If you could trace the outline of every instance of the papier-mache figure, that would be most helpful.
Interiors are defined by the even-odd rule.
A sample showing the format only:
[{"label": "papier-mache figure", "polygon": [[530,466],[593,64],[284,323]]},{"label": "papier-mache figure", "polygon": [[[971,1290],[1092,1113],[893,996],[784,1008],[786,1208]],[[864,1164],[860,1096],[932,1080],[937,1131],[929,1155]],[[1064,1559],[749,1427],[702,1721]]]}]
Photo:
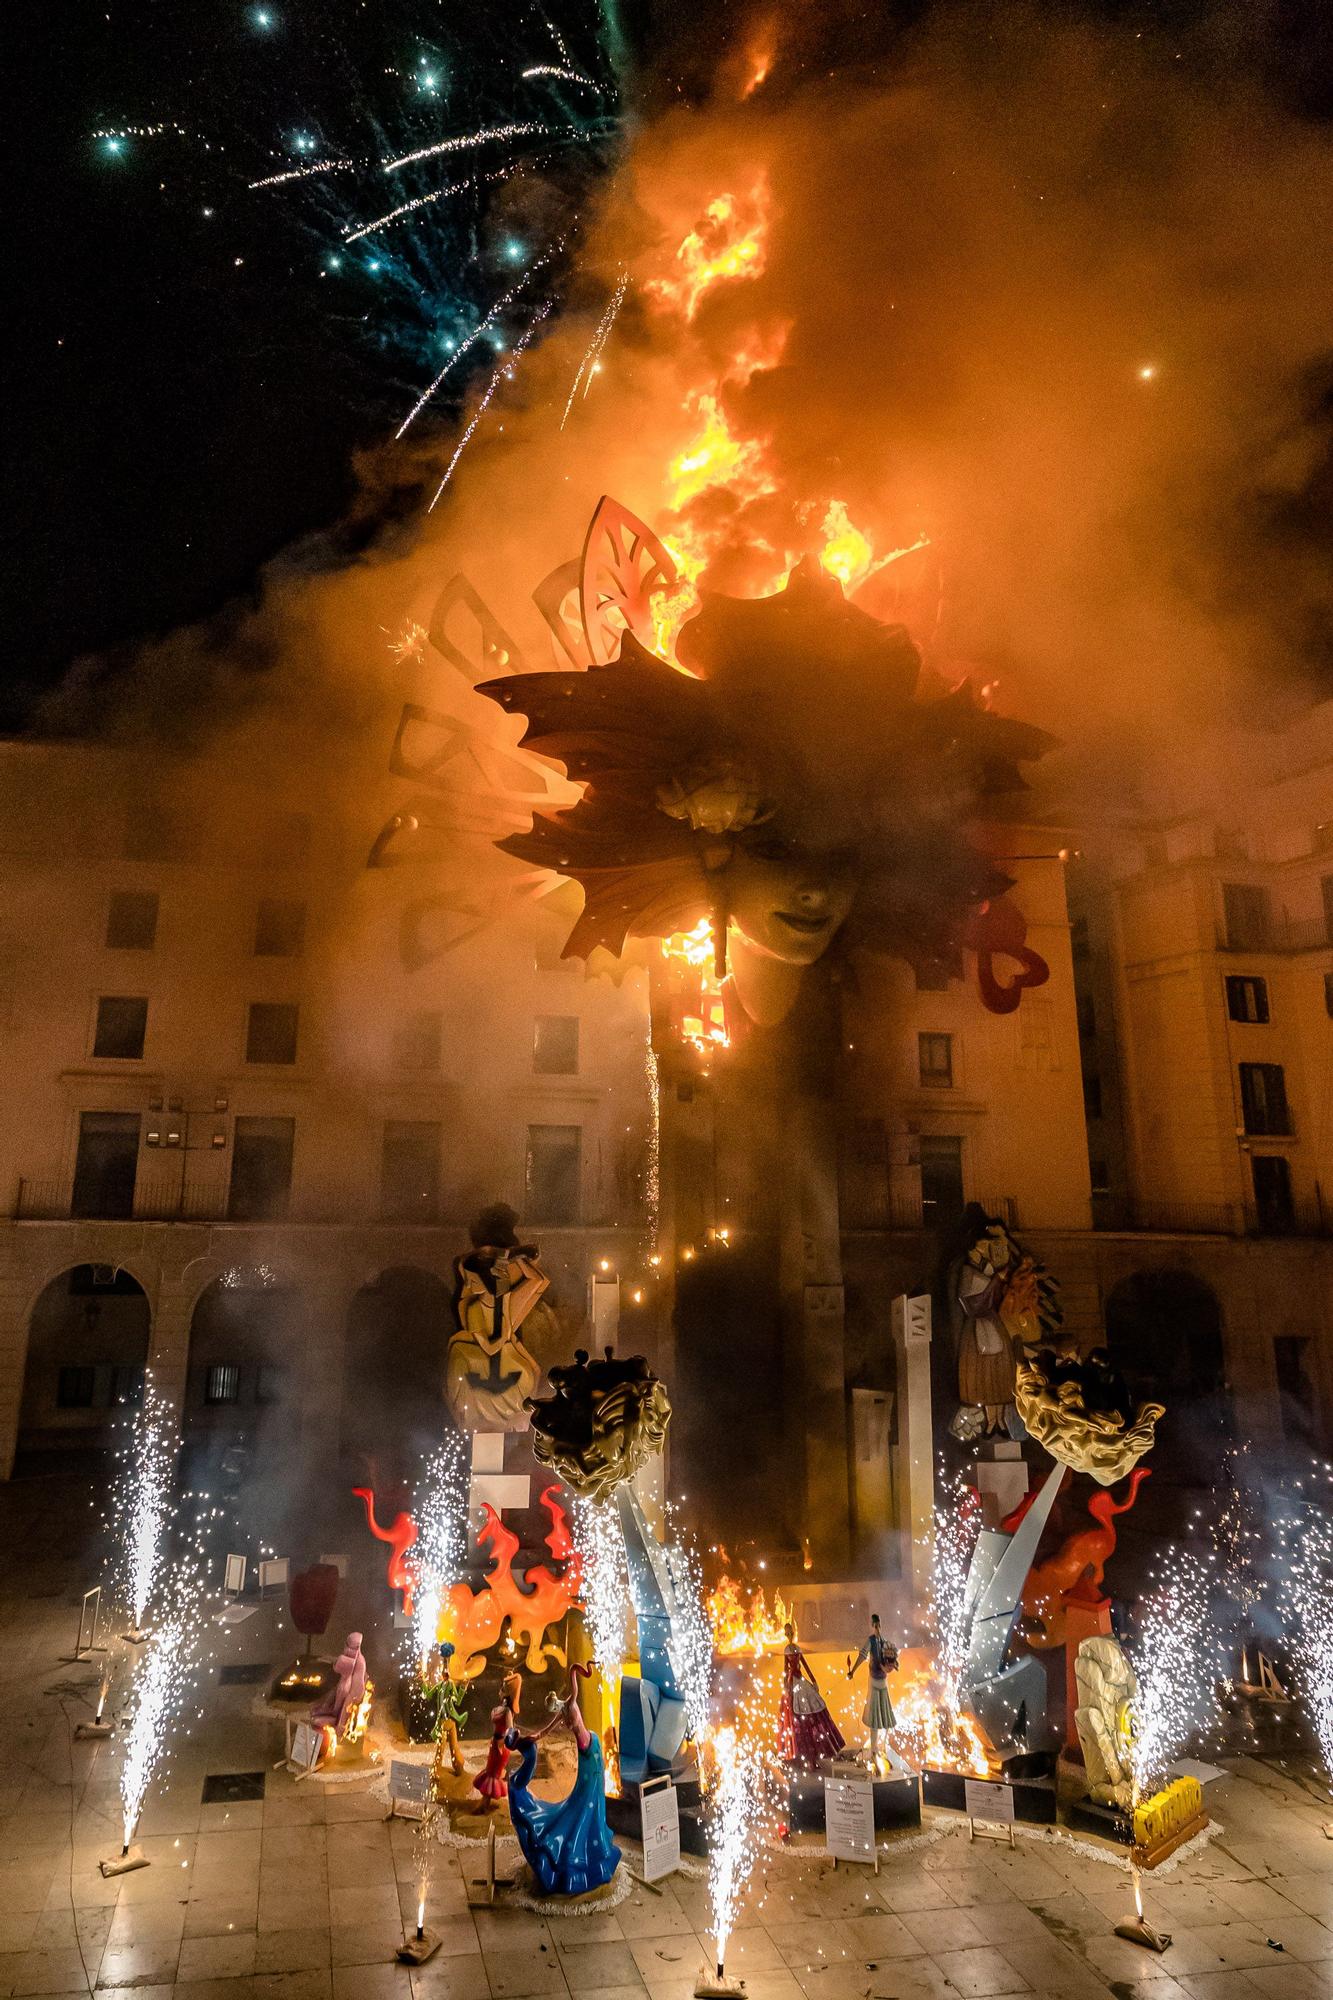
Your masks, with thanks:
[{"label": "papier-mache figure", "polygon": [[[577,1678],[591,1676],[588,1665],[571,1665],[569,1693],[552,1692],[548,1697],[550,1719],[536,1734],[510,1734],[510,1747],[520,1751],[520,1762],[509,1781],[509,1809],[519,1844],[541,1894],[580,1896],[605,1886],[615,1874],[621,1857],[606,1822],[604,1768],[600,1740],[586,1727],[577,1698]],[[563,1800],[545,1801],[534,1798],[530,1790],[539,1739],[558,1726],[571,1730],[579,1753],[573,1788]]]},{"label": "papier-mache figure", "polygon": [[347,1635],[343,1651],[334,1663],[334,1684],[311,1712],[310,1719],[313,1725],[330,1730],[335,1738],[340,1735],[364,1698],[367,1681],[367,1665],[362,1648],[362,1633],[352,1632]]},{"label": "papier-mache figure", "polygon": [[868,1697],[862,1716],[862,1723],[869,1731],[871,1768],[876,1769],[879,1763],[879,1737],[895,1728],[895,1719],[888,1692],[887,1677],[898,1665],[897,1649],[882,1636],[879,1614],[872,1614],[870,1632],[855,1660],[849,1660],[847,1672],[849,1681],[863,1662],[868,1663],[869,1675]]},{"label": "papier-mache figure", "polygon": [[828,1759],[840,1756],[845,1748],[845,1741],[820,1693],[812,1671],[796,1639],[794,1627],[789,1623],[784,1626],[785,1644],[783,1659],[784,1682],[779,1721],[779,1753],[784,1762],[813,1767]]},{"label": "papier-mache figure", "polygon": [[962,1218],[968,1244],[953,1274],[951,1289],[957,1346],[960,1408],[952,1427],[956,1435],[967,1439],[1006,1430],[1015,1392],[1018,1357],[1043,1340],[1050,1339],[1062,1321],[1057,1282],[1014,1238],[1003,1223],[986,1216],[979,1206],[971,1205]]},{"label": "papier-mache figure", "polygon": [[536,1246],[520,1246],[515,1230],[516,1212],[502,1204],[485,1211],[471,1227],[472,1251],[455,1261],[455,1310],[459,1326],[449,1341],[446,1359],[446,1400],[460,1430],[526,1430],[529,1420],[524,1405],[540,1379],[540,1365],[519,1337],[519,1331],[548,1288],[549,1278],[539,1265]]},{"label": "papier-mache figure", "polygon": [[501,1684],[501,1700],[491,1714],[492,1737],[483,1771],[473,1780],[473,1786],[490,1805],[506,1799],[507,1793],[508,1739],[516,1726],[521,1695],[522,1678],[516,1671],[505,1676]]},{"label": "papier-mache figure", "polygon": [[1077,1696],[1075,1723],[1092,1799],[1098,1803],[1129,1808],[1133,1795],[1132,1751],[1133,1735],[1133,1710],[1139,1688],[1133,1668],[1118,1641],[1108,1636],[1092,1636],[1081,1641],[1075,1661]]}]

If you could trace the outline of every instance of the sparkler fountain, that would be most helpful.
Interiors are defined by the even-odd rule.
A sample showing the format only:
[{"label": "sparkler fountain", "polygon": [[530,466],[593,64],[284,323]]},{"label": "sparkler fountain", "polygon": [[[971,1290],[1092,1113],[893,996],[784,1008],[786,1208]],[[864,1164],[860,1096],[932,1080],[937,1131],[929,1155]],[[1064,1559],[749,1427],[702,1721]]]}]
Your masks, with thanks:
[{"label": "sparkler fountain", "polygon": [[[1325,1494],[1319,1507],[1303,1505],[1299,1518],[1282,1520],[1278,1529],[1279,1545],[1286,1558],[1280,1600],[1299,1668],[1300,1686],[1315,1731],[1327,1781],[1333,1780],[1333,1534]],[[1324,1827],[1325,1833],[1333,1837],[1332,1821]]]},{"label": "sparkler fountain", "polygon": [[754,1859],[762,1797],[762,1766],[760,1745],[741,1725],[718,1726],[709,1733],[709,1753],[717,1777],[710,1798],[709,1840],[710,1850],[708,1881],[713,1920],[715,1975],[704,1970],[694,1988],[695,2000],[718,2000],[745,1993],[744,1982],[727,1977],[725,1967],[726,1951],[737,1920],[740,1902]]},{"label": "sparkler fountain", "polygon": [[129,1434],[119,1453],[112,1500],[113,1582],[131,1624],[124,1636],[132,1644],[142,1644],[148,1635],[144,1621],[156,1585],[172,1503],[171,1494],[178,1445],[174,1412],[158,1391],[149,1374],[145,1380],[143,1403],[129,1426]]}]

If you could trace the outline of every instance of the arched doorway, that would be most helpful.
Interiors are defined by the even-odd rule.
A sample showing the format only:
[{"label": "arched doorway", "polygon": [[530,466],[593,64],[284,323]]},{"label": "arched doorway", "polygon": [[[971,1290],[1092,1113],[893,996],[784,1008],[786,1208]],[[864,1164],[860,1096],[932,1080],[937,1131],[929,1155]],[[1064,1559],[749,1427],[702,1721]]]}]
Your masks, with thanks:
[{"label": "arched doorway", "polygon": [[413,1481],[421,1453],[437,1442],[449,1421],[444,1400],[445,1351],[454,1323],[450,1288],[439,1275],[414,1267],[397,1267],[386,1270],[356,1293],[349,1308],[343,1385],[341,1434],[343,1453],[356,1475],[381,1490]]},{"label": "arched doorway", "polygon": [[183,1424],[192,1473],[238,1438],[257,1451],[270,1433],[289,1435],[292,1431],[306,1318],[299,1293],[268,1270],[240,1267],[211,1282],[199,1296],[192,1316]]},{"label": "arched doorway", "polygon": [[1134,1392],[1166,1405],[1149,1462],[1157,1484],[1212,1488],[1232,1433],[1232,1409],[1225,1379],[1225,1354],[1221,1306],[1210,1285],[1194,1274],[1182,1269],[1164,1268],[1136,1272],[1117,1283],[1106,1299],[1105,1324],[1110,1353]]},{"label": "arched doorway", "polygon": [[30,1317],[18,1444],[21,1455],[107,1447],[119,1416],[142,1401],[152,1315],[143,1287],[127,1272],[113,1265],[81,1264],[62,1272],[44,1287]]}]

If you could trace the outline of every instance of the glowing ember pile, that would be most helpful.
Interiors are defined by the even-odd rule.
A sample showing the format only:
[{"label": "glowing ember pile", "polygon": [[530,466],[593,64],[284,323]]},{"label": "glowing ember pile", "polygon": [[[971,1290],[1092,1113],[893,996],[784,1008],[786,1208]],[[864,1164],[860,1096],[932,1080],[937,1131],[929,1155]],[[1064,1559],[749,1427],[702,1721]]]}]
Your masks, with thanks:
[{"label": "glowing ember pile", "polygon": [[747,1603],[735,1578],[725,1574],[707,1598],[707,1610],[717,1654],[725,1656],[748,1655],[758,1659],[768,1650],[782,1648],[786,1643],[784,1627],[792,1618],[792,1612],[778,1592],[774,1593],[771,1613],[761,1587]]},{"label": "glowing ember pile", "polygon": [[415,1492],[412,1512],[418,1528],[410,1559],[415,1575],[410,1642],[417,1671],[425,1678],[437,1640],[450,1592],[460,1576],[466,1554],[468,1474],[458,1436],[452,1433],[425,1458]]}]

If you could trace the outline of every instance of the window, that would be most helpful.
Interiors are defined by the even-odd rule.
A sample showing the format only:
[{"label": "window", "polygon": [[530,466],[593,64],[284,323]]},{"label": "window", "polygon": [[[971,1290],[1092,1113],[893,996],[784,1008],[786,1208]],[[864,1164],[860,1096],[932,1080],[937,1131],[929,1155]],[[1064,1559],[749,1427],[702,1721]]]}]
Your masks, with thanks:
[{"label": "window", "polygon": [[931,1032],[918,1034],[919,1079],[922,1086],[948,1088],[954,1083],[953,1072],[952,1035]]},{"label": "window", "polygon": [[75,1217],[121,1219],[130,1217],[133,1213],[141,1123],[137,1113],[86,1112],[81,1115],[70,1213]]},{"label": "window", "polygon": [[62,1409],[85,1409],[93,1407],[96,1382],[96,1370],[90,1366],[71,1366],[58,1369],[56,1406]]},{"label": "window", "polygon": [[1262,949],[1269,943],[1271,934],[1270,902],[1267,890],[1261,886],[1246,884],[1222,884],[1226,942],[1231,948],[1248,949]]},{"label": "window", "polygon": [[534,1025],[533,1068],[537,1074],[562,1075],[577,1074],[579,1059],[579,1021],[578,1016],[538,1016]]},{"label": "window", "polygon": [[525,1212],[535,1220],[548,1225],[571,1225],[578,1222],[580,1214],[581,1151],[581,1128],[576,1126],[533,1125],[528,1127],[525,1181]]},{"label": "window", "polygon": [[964,1207],[961,1136],[951,1135],[923,1135],[918,1142],[922,1197],[923,1223],[928,1227],[948,1225],[960,1216]]},{"label": "window", "polygon": [[1077,1032],[1082,1039],[1091,1039],[1095,1037],[1097,1030],[1096,1006],[1094,996],[1087,991],[1078,991],[1076,997]]},{"label": "window", "polygon": [[386,1221],[433,1222],[438,1218],[442,1126],[437,1122],[413,1121],[388,1121],[384,1128],[382,1153],[381,1214]]},{"label": "window", "polygon": [[253,1003],[249,1006],[246,1052],[246,1062],[256,1064],[292,1064],[296,1062],[298,1022],[298,1008],[295,1003]]},{"label": "window", "polygon": [[140,1407],[144,1400],[145,1367],[126,1364],[115,1366],[113,1370],[111,1400],[113,1405],[123,1407]]},{"label": "window", "polygon": [[150,951],[154,948],[159,911],[159,898],[155,892],[113,892],[109,904],[105,943],[107,948]]},{"label": "window", "polygon": [[1333,943],[1333,876],[1323,876],[1321,880],[1321,892],[1323,911],[1325,940]]},{"label": "window", "polygon": [[280,1403],[286,1399],[287,1371],[283,1368],[270,1365],[261,1365],[258,1372],[255,1399],[257,1404],[269,1406]]},{"label": "window", "polygon": [[1239,1068],[1244,1130],[1247,1135],[1288,1135],[1291,1131],[1290,1115],[1286,1098],[1284,1068],[1280,1064],[1240,1063]]},{"label": "window", "polygon": [[1264,1024],[1270,1019],[1267,983],[1264,978],[1253,976],[1228,976],[1225,981],[1229,1017],[1231,1021]]},{"label": "window", "polygon": [[275,812],[263,817],[257,829],[255,851],[260,865],[276,867],[301,863],[308,859],[312,845],[313,823],[311,815],[298,812]]},{"label": "window", "polygon": [[160,800],[146,800],[131,809],[127,822],[124,855],[129,860],[183,861],[190,858],[197,849],[197,824],[183,809]]},{"label": "window", "polygon": [[1086,957],[1090,950],[1090,939],[1088,919],[1084,914],[1072,917],[1070,935],[1072,956],[1077,959]]},{"label": "window", "polygon": [[1216,858],[1229,861],[1244,861],[1250,858],[1248,836],[1242,831],[1234,828],[1216,827],[1213,834],[1213,850]]},{"label": "window", "polygon": [[1261,1233],[1282,1234],[1292,1230],[1295,1220],[1289,1161],[1283,1156],[1254,1155],[1251,1166],[1257,1220]]},{"label": "window", "polygon": [[1315,1387],[1310,1370],[1310,1339],[1300,1336],[1279,1336],[1274,1338],[1274,1357],[1281,1421],[1284,1435],[1289,1441],[1311,1443],[1317,1430],[1317,1401]]},{"label": "window", "polygon": [[261,956],[294,957],[301,955],[303,944],[306,912],[304,902],[279,899],[263,899],[258,903],[254,947],[254,955]]},{"label": "window", "polygon": [[420,1011],[404,1016],[397,1025],[394,1038],[394,1059],[398,1067],[421,1072],[434,1072],[440,1069],[442,1046],[442,1014],[437,1011]]},{"label": "window", "polygon": [[143,1059],[148,1003],[147,998],[111,996],[98,999],[93,1052],[94,1058]]},{"label": "window", "polygon": [[1103,1104],[1102,1081],[1100,1074],[1096,1072],[1085,1072],[1082,1080],[1085,1115],[1086,1119],[1100,1119],[1103,1115]]},{"label": "window", "polygon": [[210,1405],[236,1404],[239,1400],[240,1372],[238,1364],[214,1364],[205,1371],[204,1402]]},{"label": "window", "polygon": [[1333,972],[1326,972],[1323,976],[1323,982],[1326,1013],[1333,1019]]},{"label": "window", "polygon": [[1109,1189],[1109,1172],[1106,1160],[1098,1157],[1089,1157],[1091,1189],[1093,1194],[1107,1193]]},{"label": "window", "polygon": [[295,1120],[288,1118],[239,1117],[235,1120],[228,1207],[230,1220],[262,1220],[281,1219],[287,1211],[291,1183]]}]

